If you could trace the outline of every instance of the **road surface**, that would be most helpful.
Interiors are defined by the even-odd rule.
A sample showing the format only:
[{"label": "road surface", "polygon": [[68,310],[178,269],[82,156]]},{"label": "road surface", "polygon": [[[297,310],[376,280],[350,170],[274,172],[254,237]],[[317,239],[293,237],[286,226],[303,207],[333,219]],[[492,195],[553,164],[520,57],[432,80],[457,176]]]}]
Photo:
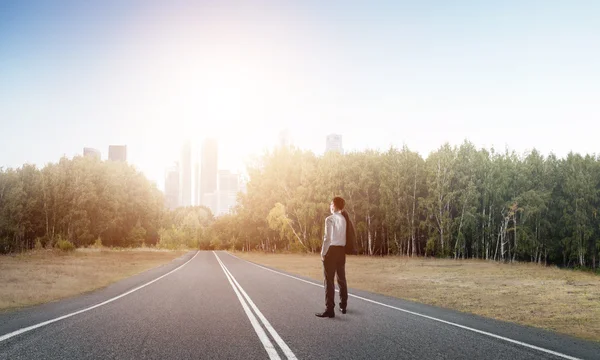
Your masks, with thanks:
[{"label": "road surface", "polygon": [[[319,319],[313,314],[324,309],[324,292],[321,284],[242,260],[226,252],[190,252],[168,264],[119,282],[99,291],[58,302],[7,313],[0,314],[0,359],[600,359],[600,344],[576,339],[532,328],[515,325],[351,289],[347,315],[337,312],[334,319]],[[351,288],[352,273],[347,277]]]}]

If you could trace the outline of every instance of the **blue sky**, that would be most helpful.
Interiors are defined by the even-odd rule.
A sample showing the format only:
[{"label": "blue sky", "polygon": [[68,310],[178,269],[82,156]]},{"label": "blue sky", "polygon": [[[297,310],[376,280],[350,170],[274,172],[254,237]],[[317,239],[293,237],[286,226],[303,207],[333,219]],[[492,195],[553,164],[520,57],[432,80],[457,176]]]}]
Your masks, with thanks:
[{"label": "blue sky", "polygon": [[209,135],[220,138],[221,167],[241,171],[247,158],[275,144],[279,130],[289,128],[296,146],[322,153],[327,133],[341,132],[346,150],[408,145],[425,156],[446,141],[457,145],[467,138],[478,146],[514,149],[521,152],[534,148],[562,156],[569,152],[598,153],[600,125],[600,3],[596,1],[546,1],[353,1],[259,1],[186,1],[0,1],[0,166],[17,167],[27,162],[40,165],[80,153],[84,146],[97,147],[106,158],[108,144],[128,144],[130,161],[162,188],[164,168],[177,159],[180,145],[187,139],[196,142]]}]

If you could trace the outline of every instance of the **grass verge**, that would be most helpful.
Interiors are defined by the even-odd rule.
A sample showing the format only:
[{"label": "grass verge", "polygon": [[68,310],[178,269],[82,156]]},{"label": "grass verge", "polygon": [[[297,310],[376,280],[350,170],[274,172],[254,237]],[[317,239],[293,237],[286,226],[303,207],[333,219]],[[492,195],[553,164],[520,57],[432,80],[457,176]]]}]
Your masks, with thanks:
[{"label": "grass verge", "polygon": [[[453,260],[398,257],[348,257],[346,269],[349,286],[354,288],[497,319],[546,329],[590,340],[600,341],[600,276],[589,273],[528,264],[505,264],[480,260]],[[322,265],[318,255],[246,253],[236,252],[237,256],[264,265],[311,278],[318,281],[323,281]]]},{"label": "grass verge", "polygon": [[40,250],[14,255],[0,255],[0,311],[5,311],[27,306],[54,301],[102,288],[121,279],[135,275],[149,269],[166,263],[184,254],[186,251],[175,251],[144,249],[113,250],[107,249],[79,249],[72,252],[65,252],[58,250]]}]

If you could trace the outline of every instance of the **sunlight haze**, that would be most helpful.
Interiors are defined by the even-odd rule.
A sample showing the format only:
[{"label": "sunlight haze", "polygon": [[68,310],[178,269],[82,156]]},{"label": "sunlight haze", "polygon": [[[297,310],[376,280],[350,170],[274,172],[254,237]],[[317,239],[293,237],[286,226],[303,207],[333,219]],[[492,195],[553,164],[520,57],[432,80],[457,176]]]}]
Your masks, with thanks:
[{"label": "sunlight haze", "polygon": [[0,117],[3,139],[0,151],[0,166],[17,167],[28,161],[39,166],[81,153],[84,146],[98,148],[105,160],[110,144],[127,144],[129,160],[162,188],[165,168],[177,160],[184,140],[199,142],[209,135],[219,138],[219,167],[243,172],[248,158],[276,145],[278,133],[287,127],[296,146],[322,154],[327,133],[342,133],[345,151],[373,148],[382,150],[405,144],[425,156],[446,142],[457,145],[468,139],[479,147],[511,148],[521,153],[534,148],[563,157],[570,151],[596,154],[600,112],[599,33],[597,2],[579,0],[568,6],[560,1],[457,2],[429,1],[415,5],[411,2],[318,3],[314,2],[176,2],[168,6],[150,2],[60,2],[60,6],[44,2],[6,2],[0,5]]}]

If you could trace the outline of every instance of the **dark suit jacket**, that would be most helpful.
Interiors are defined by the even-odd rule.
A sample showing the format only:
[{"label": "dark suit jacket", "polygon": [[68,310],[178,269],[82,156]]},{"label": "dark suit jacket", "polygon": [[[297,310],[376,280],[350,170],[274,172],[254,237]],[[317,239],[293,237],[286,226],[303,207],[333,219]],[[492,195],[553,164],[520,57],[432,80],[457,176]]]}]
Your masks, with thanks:
[{"label": "dark suit jacket", "polygon": [[349,216],[346,210],[343,210],[342,213],[346,221],[346,239],[345,252],[346,254],[355,255],[357,254],[356,240],[356,236],[354,228]]}]

